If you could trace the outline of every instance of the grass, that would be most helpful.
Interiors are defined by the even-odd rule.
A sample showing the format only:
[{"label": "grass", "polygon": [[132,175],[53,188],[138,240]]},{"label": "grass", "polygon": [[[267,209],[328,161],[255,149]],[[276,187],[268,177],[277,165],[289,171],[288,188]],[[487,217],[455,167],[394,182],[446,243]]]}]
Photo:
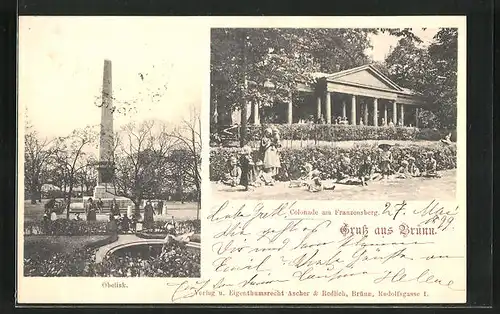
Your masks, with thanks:
[{"label": "grass", "polygon": [[[154,220],[169,220],[173,215],[176,220],[181,220],[196,219],[197,215],[197,203],[189,203],[167,202],[167,213],[164,215],[156,215]],[[29,201],[24,201],[24,221],[40,220],[43,215],[44,209],[44,205],[47,200],[42,200],[42,203],[33,204]],[[101,214],[97,214],[97,220],[103,220],[107,221],[109,218],[109,212],[104,212]],[[65,212],[58,216],[61,218],[66,218],[66,214]],[[70,219],[72,219],[77,215],[70,212]],[[85,214],[81,212],[80,217],[81,219],[85,219]],[[122,209],[121,212],[123,215],[126,211]],[[80,200],[74,200],[77,201],[82,201]]]},{"label": "grass", "polygon": [[443,200],[456,200],[456,170],[440,171],[442,178],[425,178],[399,179],[392,179],[370,182],[368,186],[360,186],[336,184],[335,191],[323,191],[315,193],[310,192],[303,188],[288,188],[288,182],[277,182],[275,186],[267,186],[256,188],[246,192],[213,182],[211,183],[212,195],[215,198],[229,200],[269,200],[273,199],[282,200],[344,200],[363,201],[412,200],[434,199]]}]

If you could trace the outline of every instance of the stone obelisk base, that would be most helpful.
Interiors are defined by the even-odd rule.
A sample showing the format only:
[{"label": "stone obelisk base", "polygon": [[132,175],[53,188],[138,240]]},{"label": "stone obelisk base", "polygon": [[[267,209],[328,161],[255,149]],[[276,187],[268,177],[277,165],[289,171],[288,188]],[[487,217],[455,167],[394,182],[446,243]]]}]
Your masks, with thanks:
[{"label": "stone obelisk base", "polygon": [[108,184],[106,185],[97,185],[94,189],[94,199],[99,199],[99,198],[103,199],[107,199],[114,198],[117,196],[113,193],[115,193],[115,189],[113,185]]}]

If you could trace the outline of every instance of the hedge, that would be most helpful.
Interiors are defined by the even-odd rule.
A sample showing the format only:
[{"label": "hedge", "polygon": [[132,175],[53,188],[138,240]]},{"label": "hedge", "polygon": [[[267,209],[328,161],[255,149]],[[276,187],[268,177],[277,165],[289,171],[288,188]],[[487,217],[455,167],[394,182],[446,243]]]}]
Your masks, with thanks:
[{"label": "hedge", "polygon": [[[136,235],[137,237],[145,239],[163,239],[165,238],[167,234],[165,233],[153,233],[141,232],[137,232]],[[194,235],[190,237],[191,242],[201,243],[201,237],[199,233],[192,234]]]},{"label": "hedge", "polygon": [[[62,219],[59,219],[53,222],[49,221],[46,225],[41,221],[25,221],[24,226],[24,235],[50,235],[59,236],[66,235],[70,236],[83,235],[106,235],[111,233],[107,230],[108,221],[78,221]],[[176,227],[180,233],[181,232],[188,229],[199,233],[201,228],[200,220],[186,220],[184,221],[176,221]],[[151,230],[162,230],[166,222],[164,221],[155,221]]]},{"label": "hedge", "polygon": [[[356,175],[360,164],[365,157],[369,156],[377,163],[380,155],[376,145],[356,145],[350,148],[319,146],[307,148],[284,148],[280,150],[281,169],[276,178],[279,181],[285,181],[296,178],[300,175],[300,167],[307,162],[312,164],[314,168],[320,171],[324,179],[330,179],[335,177],[336,169],[338,169],[341,158],[341,154],[344,153],[351,158],[352,171],[351,175]],[[438,143],[424,146],[419,145],[409,146],[401,146],[397,145],[392,148],[394,160],[393,168],[397,168],[402,158],[408,155],[415,157],[417,167],[424,169],[425,153],[430,151],[434,152],[437,163],[437,170],[453,169],[456,168],[456,145],[445,145]],[[217,181],[222,180],[224,174],[228,172],[228,162],[231,156],[235,156],[239,152],[239,148],[211,148],[210,155],[210,181]],[[254,151],[254,161],[259,159],[258,152]]]},{"label": "hedge", "polygon": [[48,221],[46,224],[42,221],[24,221],[24,234],[27,235],[56,235],[54,236],[70,235],[103,235],[109,234],[107,227],[107,221],[80,221],[61,219],[59,219],[52,222]]},{"label": "hedge", "polygon": [[266,127],[274,126],[279,130],[281,139],[288,140],[305,140],[328,141],[346,141],[369,140],[422,140],[437,141],[443,138],[447,134],[451,132],[452,136],[451,140],[456,142],[456,131],[452,130],[421,129],[410,127],[363,126],[343,125],[321,124],[278,124],[274,125],[249,125],[247,128],[247,141],[251,141],[260,140]]}]

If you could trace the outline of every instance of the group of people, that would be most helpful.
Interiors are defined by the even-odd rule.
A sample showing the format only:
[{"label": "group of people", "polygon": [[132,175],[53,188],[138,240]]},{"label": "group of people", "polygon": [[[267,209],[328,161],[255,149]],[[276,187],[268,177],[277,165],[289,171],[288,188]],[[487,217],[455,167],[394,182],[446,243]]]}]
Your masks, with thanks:
[{"label": "group of people", "polygon": [[[326,121],[324,115],[319,116],[321,117],[315,119],[312,115],[307,119],[299,119],[298,124],[311,124],[315,123],[320,124],[326,124]],[[332,119],[333,124],[338,125],[349,125],[349,121],[347,117],[345,116],[337,116]],[[392,120],[390,120],[386,123],[385,119],[383,118],[382,117],[380,126],[385,126],[394,127],[395,125]],[[359,123],[359,125],[366,125],[364,124],[368,122],[363,120],[363,118],[360,118]],[[403,126],[402,121],[399,121],[397,125],[398,126]]]},{"label": "group of people", "polygon": [[229,170],[220,182],[231,187],[243,186],[244,190],[248,190],[250,186],[274,185],[275,177],[278,173],[281,166],[279,149],[281,148],[280,137],[279,132],[277,128],[267,128],[261,140],[258,155],[258,159],[255,161],[252,155],[253,151],[250,146],[244,146],[239,153],[239,158],[234,156],[229,159]]},{"label": "group of people", "polygon": [[[388,178],[403,179],[422,176],[432,178],[440,177],[437,171],[437,163],[433,152],[428,152],[417,161],[415,157],[408,155],[396,162],[392,153],[392,145],[382,144],[378,146],[379,152],[374,159],[367,154],[356,167],[345,153],[341,154],[340,158],[333,166],[333,173],[322,173],[313,167],[311,163],[305,163],[300,168],[300,174],[294,178],[289,177],[289,187],[307,187],[309,191],[314,192],[325,190],[335,190],[335,184],[368,185],[369,181],[379,180]],[[274,185],[277,172],[280,168],[278,151],[279,145],[275,143],[276,133],[270,128],[261,142],[260,155],[264,159],[254,163],[252,159],[252,150],[247,145],[241,149],[239,161],[236,157],[231,157],[229,171],[221,182],[233,187],[243,186],[246,191],[251,186]],[[322,177],[332,178],[324,181]]]},{"label": "group of people", "polygon": [[[89,221],[95,221],[96,219],[96,214],[97,212],[101,213],[103,209],[103,202],[100,197],[97,201],[95,201],[91,198],[89,198],[87,203],[85,207],[86,220]],[[121,215],[120,214],[120,209],[118,204],[115,198],[114,197],[110,206],[110,215],[117,216]]]},{"label": "group of people", "polygon": [[[156,211],[150,201],[147,201],[144,207],[144,215],[142,218],[140,213],[136,212],[129,216],[126,213],[122,214],[118,203],[114,197],[110,206],[108,227],[110,231],[119,231],[127,233],[127,232],[136,230],[137,223],[141,222],[144,229],[149,229],[153,227]],[[103,209],[103,201],[99,198],[96,202],[91,198],[89,198],[86,204],[85,209],[86,221],[97,221],[97,212],[101,213]],[[58,219],[54,204],[56,203],[55,199],[50,199],[45,206],[45,211],[42,220],[44,227]],[[78,221],[84,220],[80,217],[80,213],[76,213],[76,214],[71,220]],[[159,201],[158,206],[163,206],[163,202]]]},{"label": "group of people", "polygon": [[299,179],[290,181],[289,187],[299,187],[306,186],[310,192],[315,192],[325,190],[335,190],[335,183],[341,184],[368,185],[369,181],[386,179],[390,178],[399,179],[406,179],[416,177],[421,177],[436,178],[441,177],[437,171],[437,163],[433,152],[427,152],[420,164],[424,165],[422,170],[419,169],[415,157],[407,155],[400,160],[399,165],[395,163],[393,155],[391,151],[391,145],[385,144],[379,146],[380,151],[379,162],[374,161],[369,155],[365,156],[359,166],[355,170],[350,158],[345,154],[341,155],[340,161],[337,165],[335,173],[329,176],[334,178],[328,181],[320,179],[322,174],[319,170],[314,169],[310,163],[307,163],[301,167],[302,176]]}]

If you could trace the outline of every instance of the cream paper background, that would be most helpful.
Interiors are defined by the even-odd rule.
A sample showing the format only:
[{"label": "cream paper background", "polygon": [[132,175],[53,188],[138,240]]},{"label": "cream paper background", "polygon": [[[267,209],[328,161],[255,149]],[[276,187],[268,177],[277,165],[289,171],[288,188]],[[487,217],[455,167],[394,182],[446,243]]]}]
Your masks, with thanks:
[{"label": "cream paper background", "polygon": [[[197,295],[192,297],[174,300],[178,303],[403,303],[466,303],[466,97],[466,17],[440,16],[400,17],[183,17],[119,17],[129,19],[131,23],[152,23],[159,20],[187,33],[192,29],[202,29],[206,34],[206,48],[198,52],[198,57],[204,60],[206,67],[206,80],[203,87],[202,110],[202,123],[204,143],[209,143],[209,91],[210,27],[307,27],[338,28],[377,27],[393,28],[411,27],[420,28],[459,27],[458,48],[458,132],[457,202],[441,202],[448,210],[458,206],[459,210],[451,227],[434,237],[404,238],[397,235],[397,226],[403,221],[410,225],[418,223],[424,219],[408,213],[391,221],[390,217],[381,214],[385,202],[330,201],[297,201],[293,208],[322,210],[327,209],[355,209],[378,210],[380,216],[335,216],[321,217],[331,220],[330,228],[314,235],[320,235],[316,240],[340,241],[344,238],[338,231],[344,222],[352,226],[366,226],[371,230],[378,226],[395,226],[394,234],[383,239],[367,238],[372,242],[431,241],[435,243],[410,250],[415,260],[395,259],[383,265],[367,261],[355,271],[380,272],[406,267],[409,279],[429,268],[435,277],[447,282],[453,279],[455,291],[435,284],[410,282],[395,284],[387,283],[375,285],[372,277],[356,277],[336,279],[330,282],[323,280],[295,281],[244,288],[238,290],[270,291],[283,289],[285,297],[235,297],[228,294],[228,289],[222,288],[215,292],[215,297]],[[23,223],[24,177],[23,160],[24,112],[23,103],[19,102],[18,107],[18,244],[17,295],[19,303],[171,303],[172,299],[181,295],[174,286],[185,282],[184,287],[200,287],[203,282],[210,280],[202,291],[213,290],[213,285],[225,276],[227,283],[235,283],[249,278],[250,271],[229,272],[223,275],[216,273],[212,265],[217,256],[211,249],[217,241],[212,236],[222,231],[221,223],[210,222],[207,218],[224,200],[212,199],[208,177],[209,161],[209,146],[204,144],[202,166],[202,233],[202,279],[132,278],[32,278],[23,276]],[[269,271],[262,275],[262,279],[290,279],[295,270],[274,259],[286,253],[272,255],[266,267]],[[282,217],[252,222],[247,242],[255,244],[255,235],[269,227],[276,228],[288,224]],[[349,297],[286,296],[287,291],[305,291],[340,290],[346,291]],[[231,265],[240,267],[269,254],[262,252],[258,254],[231,254]],[[386,291],[407,291],[420,292],[421,297],[378,297],[378,290]],[[417,258],[432,255],[461,256],[465,258],[424,260]],[[102,288],[104,282],[125,282],[129,288]],[[409,211],[426,205],[433,200],[423,200],[407,204]],[[277,200],[263,200],[266,210],[271,210],[284,202]],[[375,297],[352,297],[351,291],[375,292]],[[334,248],[324,247],[319,252],[324,257],[333,252]],[[300,241],[298,233],[286,236],[292,241]],[[259,201],[246,201],[246,206],[251,209]],[[304,224],[310,227],[320,221],[305,220]],[[244,202],[231,201],[232,206],[242,205]],[[239,238],[234,244],[245,244],[243,238]],[[287,252],[286,259],[298,255]],[[403,200],[386,200],[395,204]],[[317,275],[324,271],[317,269]]]}]

